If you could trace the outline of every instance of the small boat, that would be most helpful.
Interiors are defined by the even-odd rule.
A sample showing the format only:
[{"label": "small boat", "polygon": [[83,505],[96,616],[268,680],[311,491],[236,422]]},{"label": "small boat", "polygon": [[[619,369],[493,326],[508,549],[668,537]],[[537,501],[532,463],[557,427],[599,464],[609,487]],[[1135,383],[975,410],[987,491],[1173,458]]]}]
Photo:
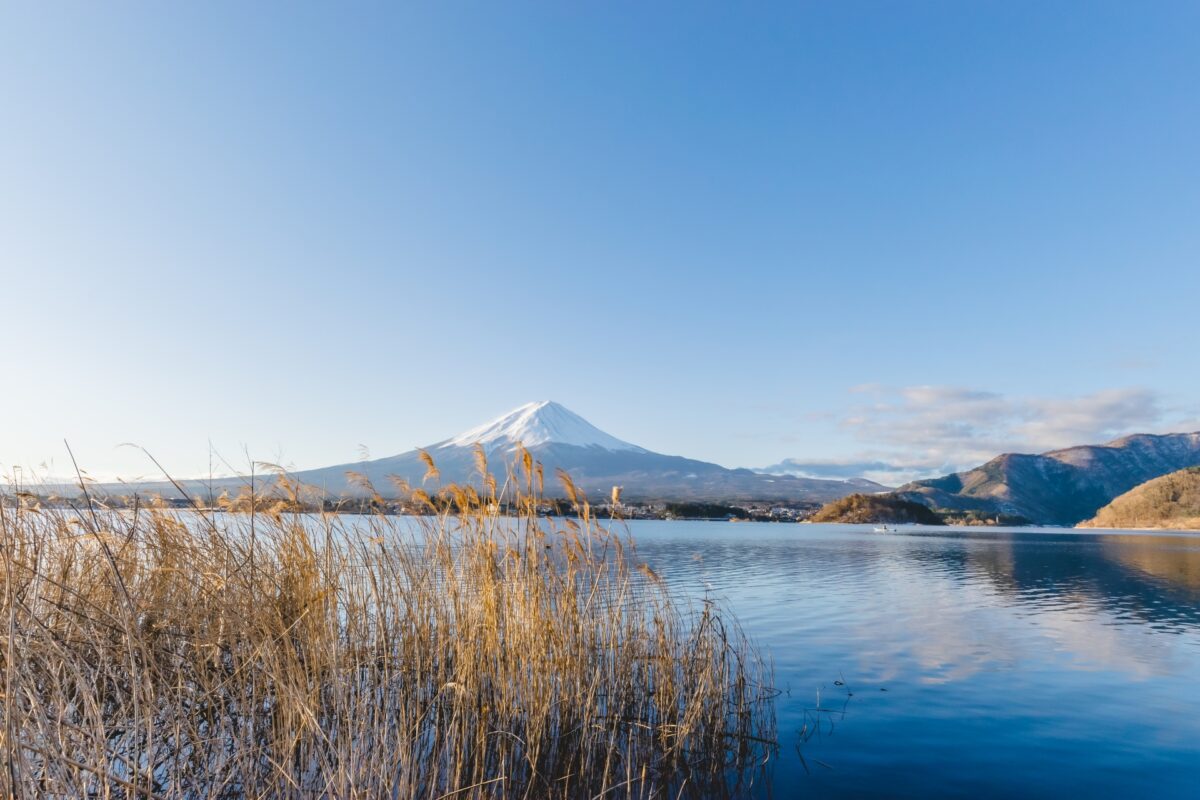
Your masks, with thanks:
[{"label": "small boat", "polygon": [[873,531],[882,533],[885,532],[895,532],[895,528],[889,528],[886,524],[882,526],[877,526],[873,528]]}]

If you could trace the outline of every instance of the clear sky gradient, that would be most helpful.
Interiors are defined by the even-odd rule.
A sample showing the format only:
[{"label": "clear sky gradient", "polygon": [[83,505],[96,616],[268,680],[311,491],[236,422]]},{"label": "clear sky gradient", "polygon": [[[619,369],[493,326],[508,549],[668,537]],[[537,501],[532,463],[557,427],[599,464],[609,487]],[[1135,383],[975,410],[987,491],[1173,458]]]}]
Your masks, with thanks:
[{"label": "clear sky gradient", "polygon": [[1130,432],[1200,427],[1197,357],[1200,250],[1200,4],[996,2],[705,4],[680,3],[192,4],[6,4],[0,12],[0,263],[4,330],[0,462],[65,473],[64,437],[94,476],[153,474],[144,456],[120,443],[143,444],[177,475],[207,472],[210,443],[230,461],[277,460],[299,468],[387,455],[446,437],[532,399],[556,399],[616,436],[656,450],[749,467],[795,458],[814,474],[869,470],[879,476],[968,464],[999,449],[1038,449]]}]

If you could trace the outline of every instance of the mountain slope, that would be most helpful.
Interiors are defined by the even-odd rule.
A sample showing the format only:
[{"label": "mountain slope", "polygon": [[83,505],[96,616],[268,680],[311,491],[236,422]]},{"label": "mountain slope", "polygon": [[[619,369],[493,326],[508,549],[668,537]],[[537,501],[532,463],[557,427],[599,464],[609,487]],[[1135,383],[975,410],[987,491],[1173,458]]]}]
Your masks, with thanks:
[{"label": "mountain slope", "polygon": [[[744,469],[730,469],[710,462],[656,453],[611,436],[552,400],[526,404],[488,423],[424,448],[438,465],[441,483],[478,481],[474,448],[479,443],[488,455],[491,470],[502,479],[506,464],[521,443],[544,468],[546,494],[561,495],[562,491],[554,471],[564,469],[578,486],[593,496],[606,496],[614,485],[623,486],[626,499],[733,500],[807,500],[825,502],[863,488],[846,482],[763,475]],[[383,491],[390,487],[389,475],[398,477],[415,486],[421,485],[427,468],[416,450],[391,457],[295,473],[297,478],[336,494],[350,490],[345,474],[350,471],[361,474]]]},{"label": "mountain slope", "polygon": [[[291,476],[332,496],[363,495],[361,481],[349,477],[352,473],[367,479],[384,497],[401,494],[393,478],[429,489],[448,483],[479,482],[475,450],[478,444],[487,453],[490,471],[502,482],[521,444],[543,468],[545,492],[549,496],[564,495],[555,471],[561,469],[569,473],[576,485],[594,498],[607,497],[613,486],[623,486],[626,500],[827,502],[858,491],[883,489],[868,481],[840,481],[760,474],[747,469],[730,469],[710,462],[656,453],[607,434],[556,402],[544,401],[526,404],[489,422],[423,448],[436,463],[441,477],[432,483],[424,480],[427,469],[418,449],[390,457],[295,472]],[[243,479],[230,478],[213,481],[184,481],[185,488],[203,495],[244,486]],[[110,494],[127,494],[132,490],[173,493],[171,486],[161,483],[107,488]]]},{"label": "mountain slope", "polygon": [[1090,517],[1117,496],[1146,481],[1186,467],[1200,465],[1200,433],[1159,435],[1139,434],[1125,437],[1103,445],[1073,447],[1037,455],[1004,454],[975,469],[930,480],[919,481],[900,487],[895,494],[938,508],[992,512],[1018,515],[1037,523],[1072,525]]},{"label": "mountain slope", "polygon": [[1094,518],[1081,523],[1079,527],[1100,528],[1155,528],[1200,530],[1200,467],[1191,467],[1153,479],[1130,490],[1099,510]]}]

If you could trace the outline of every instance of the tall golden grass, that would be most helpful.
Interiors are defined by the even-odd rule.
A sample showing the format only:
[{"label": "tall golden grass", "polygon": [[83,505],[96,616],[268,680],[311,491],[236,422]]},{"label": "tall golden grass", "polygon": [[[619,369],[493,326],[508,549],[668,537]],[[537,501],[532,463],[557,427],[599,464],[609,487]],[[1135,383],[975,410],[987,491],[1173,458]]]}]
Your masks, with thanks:
[{"label": "tall golden grass", "polygon": [[252,505],[259,513],[172,511],[152,504],[123,508],[40,509],[31,497],[0,504],[3,729],[0,733],[0,795],[22,798],[496,798],[720,797],[747,794],[775,752],[770,668],[720,605],[679,599],[636,554],[620,526],[598,520],[567,478],[579,518],[539,518],[538,468],[521,455],[503,482],[412,491],[432,512],[420,518],[291,512],[296,489],[285,478]]}]

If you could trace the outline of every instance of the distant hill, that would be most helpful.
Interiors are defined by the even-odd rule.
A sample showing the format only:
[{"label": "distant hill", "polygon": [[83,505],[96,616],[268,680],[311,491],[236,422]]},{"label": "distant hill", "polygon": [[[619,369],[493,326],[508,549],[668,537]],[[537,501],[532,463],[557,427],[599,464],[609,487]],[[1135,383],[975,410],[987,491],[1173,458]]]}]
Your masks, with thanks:
[{"label": "distant hill", "polygon": [[1191,466],[1200,466],[1200,432],[1162,435],[1136,434],[1102,445],[1072,447],[1038,455],[1004,454],[973,470],[908,484],[895,491],[896,496],[935,508],[1016,515],[1041,524],[1072,525],[1089,518],[1119,495],[1151,479]]},{"label": "distant hill", "polygon": [[1091,519],[1081,523],[1079,527],[1128,529],[1149,528],[1200,530],[1200,467],[1191,467],[1148,481],[1119,496],[1103,508]]},{"label": "distant hill", "polygon": [[[888,465],[880,461],[873,464],[845,465],[826,475],[827,478],[844,480],[850,485],[858,487],[859,491],[870,494],[891,491],[894,487],[887,486],[862,477],[857,473],[877,469],[885,469]],[[771,475],[789,475],[799,477],[812,477],[814,463],[792,458],[788,458],[780,462],[764,467],[754,469],[755,472]]]},{"label": "distant hill", "polygon": [[875,495],[853,494],[829,503],[819,510],[809,521],[814,522],[853,523],[859,524],[872,523],[944,525],[942,518],[928,507],[920,503],[908,501],[893,495]]},{"label": "distant hill", "polygon": [[[543,469],[546,496],[561,497],[564,493],[555,471],[559,468],[569,473],[576,485],[594,499],[608,498],[613,486],[622,486],[624,499],[716,502],[779,501],[827,502],[857,491],[885,488],[868,481],[821,480],[787,475],[765,475],[746,469],[730,469],[711,462],[657,453],[609,435],[557,402],[541,401],[524,405],[487,423],[423,448],[438,466],[440,478],[426,483],[427,467],[417,449],[389,457],[294,472],[290,476],[333,497],[365,494],[360,481],[350,478],[352,474],[365,478],[385,497],[397,497],[400,493],[393,478],[431,490],[447,483],[474,483],[480,480],[476,459],[476,445],[482,447],[489,458],[489,469],[501,482],[519,444],[524,446]],[[203,497],[210,491],[237,488],[245,483],[239,477],[209,481],[182,481],[185,488]],[[103,487],[111,494],[127,494],[134,490],[175,494],[171,485],[159,483],[130,486],[119,485]]]}]

